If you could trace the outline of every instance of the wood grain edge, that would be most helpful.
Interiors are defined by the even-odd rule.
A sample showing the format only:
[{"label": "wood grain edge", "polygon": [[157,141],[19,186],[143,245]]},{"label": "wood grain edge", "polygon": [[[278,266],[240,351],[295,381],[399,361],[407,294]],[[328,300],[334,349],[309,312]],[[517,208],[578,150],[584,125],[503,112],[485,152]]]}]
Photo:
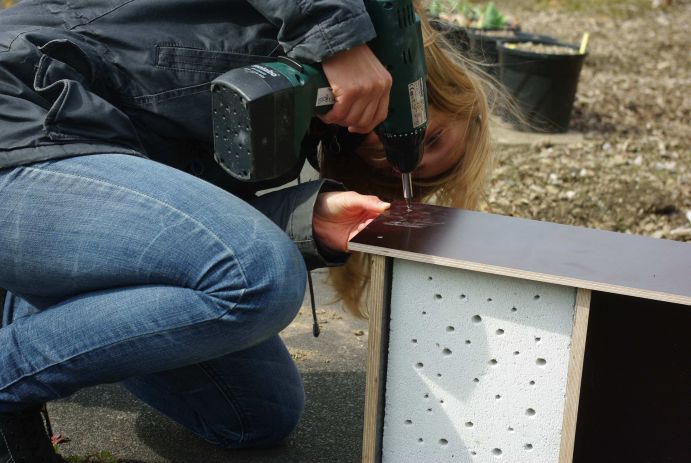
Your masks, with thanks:
[{"label": "wood grain edge", "polygon": [[368,345],[364,419],[362,457],[362,463],[379,463],[381,454],[381,434],[383,430],[383,396],[386,374],[386,365],[385,358],[387,354],[388,324],[388,290],[389,279],[387,275],[391,268],[387,264],[387,258],[377,255],[370,255],[372,261],[370,287],[366,299],[369,315]]},{"label": "wood grain edge", "polygon": [[571,463],[573,458],[580,393],[585,349],[591,298],[591,293],[589,289],[578,288],[576,295],[574,319],[571,341],[567,379],[560,448],[559,463]]},{"label": "wood grain edge", "polygon": [[677,294],[667,293],[596,282],[569,277],[541,273],[507,267],[496,266],[474,262],[445,258],[403,251],[397,251],[391,249],[351,242],[348,250],[358,251],[390,257],[403,259],[432,264],[517,278],[579,288],[661,301],[691,306],[691,297]]}]

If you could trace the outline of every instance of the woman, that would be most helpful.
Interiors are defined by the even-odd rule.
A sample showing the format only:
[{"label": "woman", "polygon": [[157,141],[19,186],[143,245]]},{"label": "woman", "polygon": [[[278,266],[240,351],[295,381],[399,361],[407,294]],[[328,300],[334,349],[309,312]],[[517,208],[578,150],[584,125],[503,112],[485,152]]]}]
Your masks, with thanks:
[{"label": "woman", "polygon": [[[0,461],[61,461],[53,454],[40,417],[40,405],[94,384],[119,381],[134,395],[212,443],[226,448],[259,447],[277,443],[295,427],[303,409],[304,393],[299,373],[277,333],[291,321],[302,302],[306,267],[343,264],[347,240],[389,206],[375,197],[348,191],[332,180],[313,182],[256,198],[232,185],[207,162],[211,137],[209,81],[228,68],[269,59],[281,49],[296,59],[322,62],[337,102],[325,120],[368,134],[384,118],[390,77],[364,44],[373,37],[373,29],[361,2],[206,1],[202,9],[192,0],[93,0],[89,2],[24,2],[0,14],[0,217],[0,286],[8,290],[0,337]],[[206,168],[200,175],[234,194],[180,171],[197,171]],[[456,189],[429,187],[443,195]]]},{"label": "woman", "polygon": [[[439,33],[435,32],[421,14],[428,76],[427,86],[429,99],[429,124],[426,132],[423,159],[413,175],[416,200],[457,208],[474,209],[479,207],[492,164],[489,119],[491,109],[488,105],[488,94],[494,102],[497,91],[491,80],[458,55]],[[361,140],[340,130],[325,139],[320,159],[322,176],[342,181],[347,188],[366,194],[376,195],[387,202],[401,198],[400,175],[393,171],[385,158],[382,146],[375,134],[371,133]],[[353,253],[345,265],[329,269],[331,282],[348,310],[360,316],[367,317],[366,293],[370,279],[370,262],[365,254]]]}]

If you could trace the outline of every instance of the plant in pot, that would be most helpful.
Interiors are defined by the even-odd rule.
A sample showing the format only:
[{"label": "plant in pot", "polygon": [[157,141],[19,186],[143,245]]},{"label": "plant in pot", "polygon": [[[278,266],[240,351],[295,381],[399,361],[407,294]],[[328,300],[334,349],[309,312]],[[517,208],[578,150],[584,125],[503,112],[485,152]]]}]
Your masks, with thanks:
[{"label": "plant in pot", "polygon": [[499,79],[505,89],[512,97],[521,113],[523,120],[509,120],[517,129],[524,130],[556,133],[567,131],[569,124],[581,69],[586,56],[585,41],[580,47],[556,41],[515,41],[507,40],[497,44],[499,64]]},{"label": "plant in pot", "polygon": [[498,79],[498,60],[497,43],[503,40],[532,40],[549,41],[554,39],[550,37],[526,33],[520,30],[520,26],[516,18],[511,18],[499,11],[494,2],[489,2],[483,7],[475,7],[463,1],[443,0],[431,1],[429,8],[429,15],[432,26],[444,33],[453,46],[464,55],[485,66],[487,72]]}]

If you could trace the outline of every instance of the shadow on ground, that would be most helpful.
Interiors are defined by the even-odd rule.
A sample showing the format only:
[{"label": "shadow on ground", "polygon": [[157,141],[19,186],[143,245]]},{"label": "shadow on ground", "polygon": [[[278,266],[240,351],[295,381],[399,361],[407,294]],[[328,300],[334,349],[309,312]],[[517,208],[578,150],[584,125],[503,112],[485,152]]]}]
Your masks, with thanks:
[{"label": "shadow on ground", "polygon": [[107,449],[123,463],[214,463],[219,462],[249,463],[260,462],[264,463],[311,462],[347,463],[360,461],[365,382],[364,371],[350,372],[311,372],[303,375],[307,398],[305,414],[295,432],[280,446],[272,449],[229,451],[219,449],[205,442],[139,401],[118,385],[103,385],[84,390],[68,399],[52,404],[51,413],[55,428],[73,440],[63,447],[63,453],[83,455]]}]

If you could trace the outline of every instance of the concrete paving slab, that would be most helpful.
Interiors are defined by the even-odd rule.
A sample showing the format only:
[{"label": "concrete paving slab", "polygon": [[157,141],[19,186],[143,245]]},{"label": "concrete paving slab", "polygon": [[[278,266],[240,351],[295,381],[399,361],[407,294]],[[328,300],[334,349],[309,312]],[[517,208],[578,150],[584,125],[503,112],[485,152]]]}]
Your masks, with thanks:
[{"label": "concrete paving slab", "polygon": [[499,118],[492,118],[493,126],[493,137],[498,144],[527,145],[531,145],[537,143],[549,143],[554,145],[573,144],[584,142],[584,137],[582,133],[571,131],[564,133],[548,133],[526,132],[516,130],[508,123],[503,121]]},{"label": "concrete paving slab", "polygon": [[85,389],[71,397],[48,404],[54,430],[70,438],[71,442],[61,445],[63,455],[88,455],[104,450],[111,452],[122,463],[303,463],[354,463],[360,461],[364,402],[367,337],[367,322],[345,313],[333,300],[333,294],[325,282],[325,269],[313,273],[321,334],[319,338],[312,337],[312,315],[307,298],[294,322],[281,333],[303,376],[307,399],[305,413],[296,431],[279,447],[270,449],[231,451],[220,450],[205,442],[139,401],[118,385],[103,385]]}]

